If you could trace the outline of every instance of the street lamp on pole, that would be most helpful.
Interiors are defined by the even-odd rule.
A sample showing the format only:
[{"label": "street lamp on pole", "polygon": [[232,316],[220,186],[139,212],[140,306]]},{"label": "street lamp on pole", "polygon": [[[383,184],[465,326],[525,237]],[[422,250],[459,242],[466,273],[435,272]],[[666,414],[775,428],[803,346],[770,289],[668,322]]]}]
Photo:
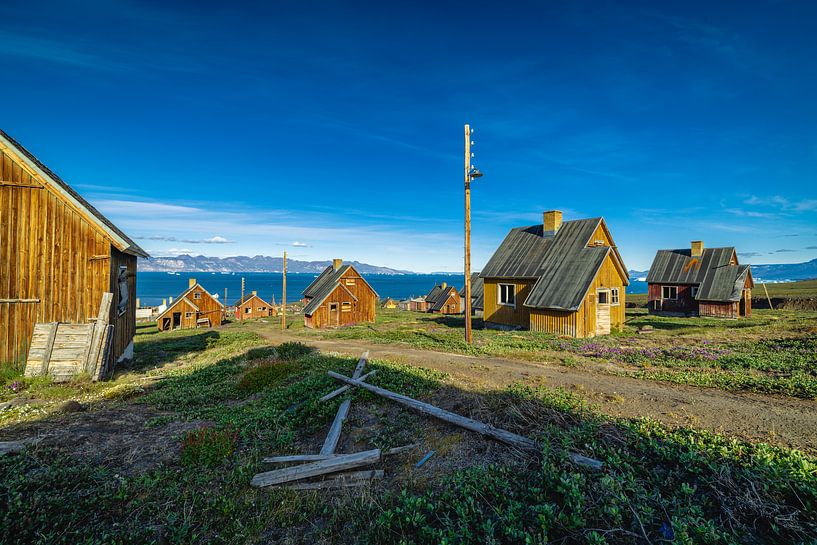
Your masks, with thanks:
[{"label": "street lamp on pole", "polygon": [[471,181],[484,175],[470,163],[473,155],[470,148],[473,144],[470,136],[474,133],[469,124],[464,125],[465,147],[464,187],[465,197],[465,218],[464,227],[465,235],[464,250],[465,316],[465,340],[467,344],[472,344],[472,322],[471,317],[472,311],[471,288],[471,258],[470,254],[471,220],[470,216],[471,208],[470,198],[471,194]]}]

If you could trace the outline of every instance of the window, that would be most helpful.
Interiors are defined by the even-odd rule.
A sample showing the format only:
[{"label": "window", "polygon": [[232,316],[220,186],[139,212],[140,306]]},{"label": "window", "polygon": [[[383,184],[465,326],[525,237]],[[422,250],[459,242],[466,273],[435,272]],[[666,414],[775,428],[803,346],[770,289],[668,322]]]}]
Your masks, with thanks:
[{"label": "window", "polygon": [[662,299],[677,299],[677,286],[662,286]]},{"label": "window", "polygon": [[351,303],[349,302],[343,302],[342,305],[342,312],[351,312],[352,308],[351,307]]},{"label": "window", "polygon": [[500,305],[515,306],[515,290],[516,286],[513,284],[498,284],[498,302]]},{"label": "window", "polygon": [[266,310],[266,307],[259,307],[256,309],[260,312],[262,312]]},{"label": "window", "polygon": [[244,311],[246,313],[251,313],[251,307],[246,307]]},{"label": "window", "polygon": [[609,304],[610,302],[610,292],[607,290],[599,290],[598,293],[598,303],[601,304]]},{"label": "window", "polygon": [[346,279],[345,280],[345,284],[348,285],[355,285],[355,279],[353,278],[348,278]]},{"label": "window", "polygon": [[188,318],[186,319],[192,318],[193,314],[192,312],[186,312],[185,314],[185,318]]},{"label": "window", "polygon": [[612,288],[610,292],[611,304],[614,305],[618,305],[620,304],[619,295],[619,288]]},{"label": "window", "polygon": [[194,299],[201,299],[201,292],[194,292]]},{"label": "window", "polygon": [[117,306],[118,315],[124,314],[127,309],[129,300],[129,296],[127,266],[120,266],[117,280],[119,295],[119,300]]},{"label": "window", "polygon": [[332,312],[337,312],[338,308],[338,304],[336,303],[330,303],[329,306],[329,311]]},{"label": "window", "polygon": [[699,288],[697,286],[693,286],[692,288],[691,286],[691,295],[694,300],[697,296]]}]

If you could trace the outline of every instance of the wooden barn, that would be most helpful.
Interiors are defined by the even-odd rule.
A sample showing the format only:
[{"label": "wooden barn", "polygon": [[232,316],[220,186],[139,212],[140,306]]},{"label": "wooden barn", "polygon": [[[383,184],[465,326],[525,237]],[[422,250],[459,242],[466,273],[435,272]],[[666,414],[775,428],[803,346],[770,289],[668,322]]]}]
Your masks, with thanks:
[{"label": "wooden barn", "polygon": [[[472,314],[481,313],[484,309],[484,286],[483,279],[478,275],[481,273],[471,273],[471,302]],[[459,292],[461,297],[465,298],[465,288],[463,287]],[[463,313],[464,311],[464,299],[463,301]]]},{"label": "wooden barn", "polygon": [[341,259],[334,259],[333,264],[325,269],[303,292],[305,302],[304,313],[304,325],[310,328],[319,328],[351,325],[362,322],[374,322],[378,295],[352,265],[343,265]]},{"label": "wooden barn", "polygon": [[64,181],[6,133],[0,130],[0,362],[18,363],[25,359],[31,342],[35,323],[87,324],[98,319],[104,292],[113,294],[107,322],[114,327],[106,353],[114,363],[132,358],[135,327],[137,257],[147,257],[146,253]]},{"label": "wooden barn", "polygon": [[221,325],[224,315],[225,308],[220,302],[197,282],[195,278],[189,278],[189,288],[175,299],[157,318],[157,326],[160,331],[183,329],[189,329],[201,327],[211,327]]},{"label": "wooden barn", "polygon": [[562,222],[561,211],[544,212],[543,224],[514,228],[508,234],[480,274],[484,284],[484,319],[487,327],[523,328],[578,338],[609,334],[612,327],[623,325],[625,317],[625,288],[629,282],[629,276],[604,219],[594,218]]},{"label": "wooden barn", "polygon": [[751,316],[751,291],[754,286],[749,265],[739,265],[735,247],[705,248],[702,241],[692,241],[690,249],[658,250],[647,276],[648,290],[648,308],[652,314],[679,316],[699,316],[733,318]]},{"label": "wooden barn", "polygon": [[446,285],[448,284],[444,282],[434,287],[425,298],[426,304],[425,310],[428,312],[443,314],[456,314],[461,312],[461,298],[459,293],[455,287]]},{"label": "wooden barn", "polygon": [[251,293],[238,300],[235,305],[235,315],[236,319],[241,320],[273,316],[275,315],[273,307],[257,295],[257,291],[252,291]]}]

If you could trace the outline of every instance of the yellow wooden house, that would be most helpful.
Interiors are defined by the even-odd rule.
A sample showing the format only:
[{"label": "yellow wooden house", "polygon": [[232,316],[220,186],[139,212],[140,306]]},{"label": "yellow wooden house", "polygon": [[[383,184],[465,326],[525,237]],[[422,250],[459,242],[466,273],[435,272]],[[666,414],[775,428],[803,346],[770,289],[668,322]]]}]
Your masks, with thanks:
[{"label": "yellow wooden house", "polygon": [[629,276],[606,223],[602,217],[562,222],[562,211],[554,210],[543,213],[543,224],[513,228],[480,273],[484,286],[484,319],[487,327],[521,328],[580,338],[609,334],[611,329],[623,325],[625,317],[625,289],[629,282]]}]

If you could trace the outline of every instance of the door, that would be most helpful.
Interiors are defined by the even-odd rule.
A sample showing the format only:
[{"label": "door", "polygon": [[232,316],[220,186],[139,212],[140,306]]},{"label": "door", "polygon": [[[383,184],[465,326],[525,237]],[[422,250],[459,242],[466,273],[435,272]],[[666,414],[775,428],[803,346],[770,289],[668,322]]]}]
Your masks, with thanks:
[{"label": "door", "polygon": [[165,317],[162,320],[162,330],[164,331],[170,329],[171,318]]},{"label": "door", "polygon": [[339,307],[338,303],[329,303],[329,325],[339,325]]},{"label": "door", "polygon": [[597,294],[596,321],[596,335],[605,335],[610,333],[610,290],[598,290]]},{"label": "door", "polygon": [[179,312],[174,312],[173,315],[173,322],[172,329],[177,329],[181,327],[181,313]]}]

